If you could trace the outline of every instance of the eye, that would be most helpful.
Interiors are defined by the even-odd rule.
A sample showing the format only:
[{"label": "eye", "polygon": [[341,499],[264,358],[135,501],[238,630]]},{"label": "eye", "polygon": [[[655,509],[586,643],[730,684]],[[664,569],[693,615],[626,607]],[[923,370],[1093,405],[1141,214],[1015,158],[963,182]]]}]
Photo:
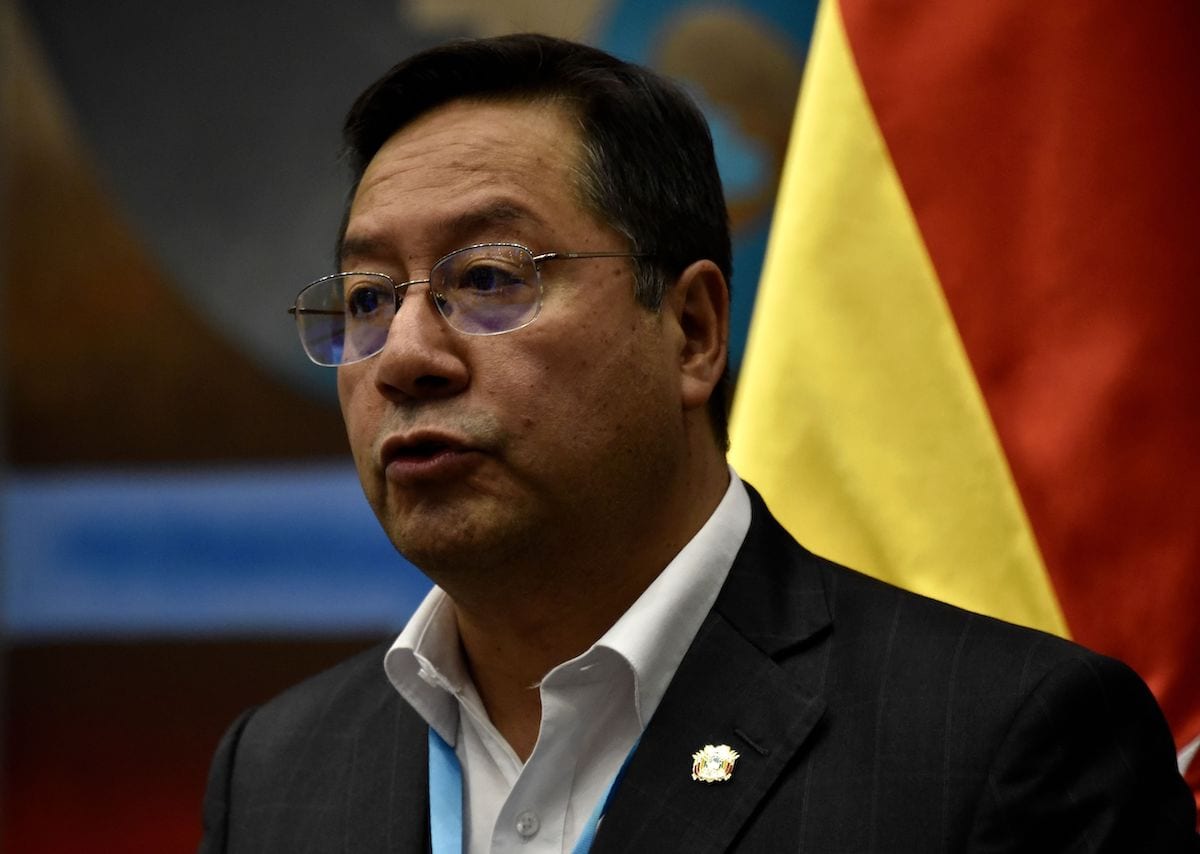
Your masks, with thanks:
[{"label": "eye", "polygon": [[392,300],[385,287],[382,283],[371,281],[361,281],[350,283],[347,287],[346,300],[346,312],[351,318],[362,319],[368,319],[374,316],[383,308],[390,308]]},{"label": "eye", "polygon": [[483,296],[503,293],[525,285],[525,278],[517,271],[494,262],[479,262],[470,265],[460,272],[454,285],[457,290],[469,292],[472,296]]}]

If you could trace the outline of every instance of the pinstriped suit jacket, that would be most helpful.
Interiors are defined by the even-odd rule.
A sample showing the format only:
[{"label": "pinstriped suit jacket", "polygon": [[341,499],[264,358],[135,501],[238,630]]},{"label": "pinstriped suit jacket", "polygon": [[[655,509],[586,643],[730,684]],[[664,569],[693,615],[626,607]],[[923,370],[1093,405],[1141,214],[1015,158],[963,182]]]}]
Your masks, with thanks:
[{"label": "pinstriped suit jacket", "polygon": [[[1173,744],[1156,703],[1140,679],[1123,665],[1056,638],[989,619],[904,592],[816,557],[795,544],[752,490],[753,524],[725,585],[646,731],[597,836],[593,852],[1100,852],[1199,852],[1193,800],[1176,770]],[[382,669],[383,645],[308,681],[236,721],[217,750],[206,796],[204,852],[420,852],[429,850],[426,727],[387,682]],[[706,784],[691,780],[691,754],[706,743],[729,744],[741,754],[730,782]]]}]

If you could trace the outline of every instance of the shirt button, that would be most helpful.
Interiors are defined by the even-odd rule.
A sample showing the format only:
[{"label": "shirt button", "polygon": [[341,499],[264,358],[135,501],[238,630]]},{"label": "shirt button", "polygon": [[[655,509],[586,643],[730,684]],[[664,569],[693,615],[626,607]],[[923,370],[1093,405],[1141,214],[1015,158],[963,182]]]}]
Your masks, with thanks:
[{"label": "shirt button", "polygon": [[528,838],[534,836],[540,830],[540,821],[537,815],[531,811],[525,811],[518,815],[515,825],[516,830],[521,837]]}]

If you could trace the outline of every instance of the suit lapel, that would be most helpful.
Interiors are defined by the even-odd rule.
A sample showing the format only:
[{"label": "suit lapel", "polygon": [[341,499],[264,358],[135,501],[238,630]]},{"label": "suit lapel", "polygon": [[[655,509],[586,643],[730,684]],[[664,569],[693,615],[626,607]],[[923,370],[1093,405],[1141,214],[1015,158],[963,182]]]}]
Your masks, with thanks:
[{"label": "suit lapel", "polygon": [[[830,623],[823,587],[813,559],[772,519],[757,494],[751,491],[753,513],[751,527],[713,610],[707,616],[648,727],[602,825],[592,851],[654,850],[657,845],[694,852],[724,851],[804,743],[825,710],[820,694],[825,631]],[[729,782],[705,783],[692,780],[692,754],[707,744],[727,744],[740,754]]]}]

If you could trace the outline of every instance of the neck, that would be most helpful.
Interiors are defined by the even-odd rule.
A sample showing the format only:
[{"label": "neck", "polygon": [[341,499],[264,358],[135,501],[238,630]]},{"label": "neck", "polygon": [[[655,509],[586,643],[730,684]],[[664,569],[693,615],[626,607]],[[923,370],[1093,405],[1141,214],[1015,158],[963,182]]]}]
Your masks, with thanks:
[{"label": "neck", "polygon": [[448,590],[455,606],[464,658],[492,723],[524,762],[536,743],[541,721],[540,680],[554,667],[584,653],[621,617],[710,517],[724,494],[729,478],[723,462],[682,504],[663,508],[622,536],[605,536],[592,543],[573,539],[566,550],[539,549],[538,567],[507,567],[491,577],[536,579],[536,584],[493,585],[481,595],[475,590]]}]

